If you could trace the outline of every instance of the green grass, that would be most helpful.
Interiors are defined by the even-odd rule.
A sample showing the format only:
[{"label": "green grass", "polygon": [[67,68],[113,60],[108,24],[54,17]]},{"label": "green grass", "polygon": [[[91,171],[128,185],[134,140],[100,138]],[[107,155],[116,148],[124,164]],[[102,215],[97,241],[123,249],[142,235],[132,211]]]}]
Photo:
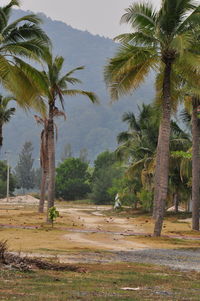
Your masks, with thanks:
[{"label": "green grass", "polygon": [[[91,301],[116,300],[120,301],[127,300],[135,301],[152,300],[199,300],[200,286],[200,278],[198,273],[192,272],[183,272],[171,270],[170,269],[151,265],[137,264],[117,264],[113,265],[110,264],[106,265],[87,265],[88,272],[83,274],[81,273],[48,271],[39,271],[24,273],[18,271],[0,270],[0,300],[35,301],[51,300],[54,301],[66,301],[77,300]],[[125,291],[120,288],[131,287],[133,288],[140,287],[140,291]]]}]

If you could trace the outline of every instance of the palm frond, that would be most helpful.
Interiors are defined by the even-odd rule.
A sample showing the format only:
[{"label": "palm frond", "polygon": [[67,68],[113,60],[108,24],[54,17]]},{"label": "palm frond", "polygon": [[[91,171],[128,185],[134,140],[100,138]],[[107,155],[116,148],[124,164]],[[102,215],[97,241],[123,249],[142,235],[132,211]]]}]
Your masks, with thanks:
[{"label": "palm frond", "polygon": [[48,37],[42,29],[38,26],[34,24],[30,23],[26,23],[21,26],[17,28],[15,27],[11,30],[8,31],[8,28],[7,28],[3,31],[2,35],[4,38],[4,44],[6,44],[16,42],[20,42],[26,40],[38,39],[39,40],[44,44],[44,41],[46,44],[50,44],[50,41]]},{"label": "palm frond", "polygon": [[67,90],[62,90],[62,94],[65,95],[72,96],[81,95],[86,96],[90,99],[92,103],[94,103],[98,104],[99,102],[99,100],[96,94],[95,93],[81,90],[71,89],[71,90],[69,89]]},{"label": "palm frond", "polygon": [[132,28],[137,29],[149,28],[151,29],[155,28],[156,24],[157,17],[157,13],[153,8],[153,7],[150,3],[140,4],[136,3],[129,6],[130,7],[125,10],[127,12],[122,16],[121,21],[121,23],[130,23],[132,27]]},{"label": "palm frond", "polygon": [[163,0],[162,5],[160,12],[159,18],[159,22],[162,33],[166,35],[166,37],[171,37],[180,27],[183,23],[184,19],[186,19],[188,13],[193,12],[196,10],[197,6],[195,5],[193,0],[183,0],[177,1]]},{"label": "palm frond", "polygon": [[157,69],[158,57],[154,48],[137,47],[127,44],[123,44],[120,48],[118,52],[115,57],[110,60],[105,68],[104,76],[106,83],[109,88],[111,97],[113,100],[117,100],[121,95],[125,95],[129,93],[139,87],[143,82],[151,69]]},{"label": "palm frond", "polygon": [[120,144],[124,143],[133,138],[133,135],[131,133],[127,132],[122,132],[118,134],[117,139],[118,144]]},{"label": "palm frond", "polygon": [[133,130],[140,131],[140,127],[138,123],[134,114],[135,113],[129,112],[125,112],[122,117],[122,121],[125,122],[127,122],[129,126],[130,129]]}]

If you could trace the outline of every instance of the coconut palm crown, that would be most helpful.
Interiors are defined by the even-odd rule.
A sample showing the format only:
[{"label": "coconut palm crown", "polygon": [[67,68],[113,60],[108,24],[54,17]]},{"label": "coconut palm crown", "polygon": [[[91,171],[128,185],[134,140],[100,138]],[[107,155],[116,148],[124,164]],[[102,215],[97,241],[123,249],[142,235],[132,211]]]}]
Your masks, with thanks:
[{"label": "coconut palm crown", "polygon": [[40,26],[42,21],[39,17],[33,14],[26,15],[16,20],[10,22],[10,18],[12,13],[13,7],[19,7],[21,3],[17,0],[12,0],[6,5],[0,7],[0,81],[6,89],[10,90],[17,100],[19,105],[25,105],[25,103],[29,106],[31,102],[35,97],[37,90],[34,82],[17,67],[18,62],[24,59],[24,58],[32,60],[39,60],[45,56],[46,48],[50,44],[49,39]]}]

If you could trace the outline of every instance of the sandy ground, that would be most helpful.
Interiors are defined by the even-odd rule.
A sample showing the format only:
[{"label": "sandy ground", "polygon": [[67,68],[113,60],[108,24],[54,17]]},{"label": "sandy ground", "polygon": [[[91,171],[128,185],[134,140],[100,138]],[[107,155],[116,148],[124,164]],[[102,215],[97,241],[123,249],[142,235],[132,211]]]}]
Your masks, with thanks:
[{"label": "sandy ground", "polygon": [[7,201],[7,198],[1,199],[0,200],[0,204],[9,204],[7,205],[11,204],[16,205],[17,203],[17,205],[21,204],[32,205],[37,205],[39,202],[39,200],[34,197],[30,195],[20,195],[22,196],[9,197]]},{"label": "sandy ground", "polygon": [[[64,209],[60,208],[59,211],[66,214],[72,218],[73,218],[75,224],[80,224],[81,222],[81,227],[83,227],[85,232],[80,233],[72,233],[66,234],[62,237],[69,240],[78,246],[86,246],[89,248],[94,247],[99,249],[108,250],[113,250],[118,251],[138,249],[145,248],[149,248],[145,244],[133,242],[127,240],[126,236],[121,235],[117,233],[125,233],[132,232],[143,233],[144,231],[134,223],[134,219],[130,218],[128,219],[124,218],[106,217],[102,214],[102,211],[110,209],[110,207],[101,207],[97,207],[94,212],[94,208],[89,208],[85,209],[81,208],[68,208]],[[95,233],[99,235],[91,235]]]},{"label": "sandy ground", "polygon": [[[71,263],[81,262],[88,263],[125,262],[136,262],[162,264],[177,268],[188,269],[194,269],[200,272],[200,242],[198,248],[189,250],[174,250],[175,246],[172,242],[165,239],[157,240],[144,236],[148,233],[152,233],[153,225],[151,218],[138,217],[132,218],[109,216],[105,214],[105,210],[110,210],[111,206],[72,205],[68,205],[60,203],[57,207],[60,213],[60,217],[56,222],[54,230],[47,233],[45,229],[40,228],[41,219],[44,221],[44,215],[38,215],[31,206],[38,204],[38,200],[30,196],[25,196],[10,199],[8,204],[5,199],[0,201],[1,208],[0,209],[0,239],[8,239],[15,246],[20,246],[20,251],[26,255],[41,257],[56,257],[60,262]],[[164,234],[171,234],[179,232],[179,236],[185,237],[179,231],[186,231],[190,230],[191,224],[191,220],[181,220],[176,223],[168,221],[164,221]],[[185,247],[184,242],[182,246],[180,239],[176,248]],[[193,246],[189,240],[187,247]],[[18,250],[14,246],[13,250]],[[40,250],[43,250],[41,254]]]}]

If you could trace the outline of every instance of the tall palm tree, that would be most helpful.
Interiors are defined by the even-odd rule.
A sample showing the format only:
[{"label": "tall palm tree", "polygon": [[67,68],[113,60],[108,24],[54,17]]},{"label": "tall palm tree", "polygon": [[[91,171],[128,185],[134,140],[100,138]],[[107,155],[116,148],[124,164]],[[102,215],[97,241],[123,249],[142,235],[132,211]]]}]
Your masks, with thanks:
[{"label": "tall palm tree", "polygon": [[184,63],[189,72],[199,60],[199,56],[194,52],[188,50],[194,41],[191,31],[196,25],[200,23],[199,6],[195,4],[193,0],[163,0],[159,10],[155,10],[151,4],[141,4],[135,3],[128,8],[122,18],[122,22],[130,24],[133,31],[134,32],[120,35],[116,39],[122,43],[118,52],[109,62],[105,69],[105,79],[110,89],[111,97],[115,100],[137,88],[145,79],[151,70],[153,70],[162,74],[162,109],[157,148],[154,197],[156,206],[154,236],[160,236],[164,217],[165,202],[167,197],[168,185],[169,163],[169,149],[170,127],[172,104],[172,98],[171,91],[173,87],[171,79],[175,63],[184,57]]},{"label": "tall palm tree", "polygon": [[[93,103],[97,103],[98,99],[96,95],[91,92],[78,89],[71,89],[67,86],[81,83],[81,81],[73,76],[74,73],[79,70],[83,70],[85,68],[82,66],[74,69],[66,73],[63,73],[64,58],[60,56],[53,57],[51,53],[49,52],[46,58],[47,70],[41,72],[29,66],[23,62],[19,64],[20,68],[27,74],[31,73],[35,79],[37,78],[38,89],[39,89],[42,97],[47,100],[48,106],[48,115],[46,119],[44,130],[45,140],[47,153],[46,153],[48,164],[48,209],[54,206],[55,184],[55,132],[54,128],[55,126],[54,119],[59,116],[63,116],[65,114],[56,106],[60,105],[63,111],[64,109],[64,96],[72,96],[81,95],[85,96],[90,99]],[[57,104],[58,100],[60,102]]]},{"label": "tall palm tree", "polygon": [[10,96],[4,97],[4,96],[0,94],[0,150],[1,150],[3,143],[3,128],[4,124],[8,123],[13,115],[14,115],[16,109],[13,107],[8,107],[10,101],[14,100],[14,97]]},{"label": "tall palm tree", "polygon": [[12,0],[6,5],[0,7],[0,81],[2,85],[12,93],[20,105],[25,106],[28,108],[30,104],[37,106],[40,105],[41,98],[37,97],[38,95],[36,85],[34,85],[34,81],[29,79],[28,75],[23,73],[21,69],[17,66],[18,62],[25,58],[38,61],[41,58],[45,57],[46,48],[49,44],[49,40],[47,36],[40,27],[41,19],[37,16],[33,14],[26,15],[9,23],[13,7],[20,7],[20,1],[16,0]]}]

